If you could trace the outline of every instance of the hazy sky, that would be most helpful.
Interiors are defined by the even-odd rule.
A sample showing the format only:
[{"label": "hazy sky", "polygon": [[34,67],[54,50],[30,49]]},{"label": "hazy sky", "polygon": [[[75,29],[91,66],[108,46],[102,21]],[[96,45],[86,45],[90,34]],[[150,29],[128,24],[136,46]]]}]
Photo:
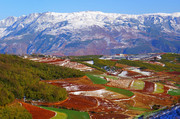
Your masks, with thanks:
[{"label": "hazy sky", "polygon": [[130,14],[134,14],[155,13],[160,12],[167,13],[180,12],[180,0],[0,0],[0,20],[5,18],[9,16],[16,16],[27,15],[31,13],[35,13],[48,12],[46,11],[52,12],[69,13],[69,12],[90,11],[100,11],[108,13],[113,13]]}]

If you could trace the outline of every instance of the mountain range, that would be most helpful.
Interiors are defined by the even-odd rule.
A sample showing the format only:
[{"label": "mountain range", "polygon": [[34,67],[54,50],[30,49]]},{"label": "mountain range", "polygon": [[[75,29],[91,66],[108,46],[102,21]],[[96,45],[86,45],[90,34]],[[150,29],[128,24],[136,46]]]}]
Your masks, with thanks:
[{"label": "mountain range", "polygon": [[180,53],[180,13],[174,13],[170,14],[164,13],[160,13],[137,15],[120,14],[112,13],[105,13],[97,11],[83,11],[85,12],[63,13],[46,12],[44,13],[35,13],[18,17],[9,17],[5,19],[0,21],[0,53],[21,54],[30,54],[35,53],[57,55],[61,56],[68,55],[107,55],[124,53],[125,54],[136,54],[140,53],[161,52],[169,52]]}]

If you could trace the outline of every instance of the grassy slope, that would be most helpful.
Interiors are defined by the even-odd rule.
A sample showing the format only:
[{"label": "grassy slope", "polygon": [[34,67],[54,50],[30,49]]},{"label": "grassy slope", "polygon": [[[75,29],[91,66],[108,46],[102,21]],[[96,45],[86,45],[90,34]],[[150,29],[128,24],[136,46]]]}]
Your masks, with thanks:
[{"label": "grassy slope", "polygon": [[170,89],[168,92],[169,95],[178,96],[180,96],[180,89]]},{"label": "grassy slope", "polygon": [[106,80],[96,76],[88,74],[86,74],[87,77],[91,79],[94,84],[106,84],[108,82]]},{"label": "grassy slope", "polygon": [[136,80],[135,80],[131,86],[132,89],[139,90],[143,90],[145,86],[145,82],[144,81]]},{"label": "grassy slope", "polygon": [[130,106],[128,109],[132,110],[145,111],[149,111],[149,110],[145,108],[135,107]]},{"label": "grassy slope", "polygon": [[49,107],[42,107],[41,105],[41,109],[42,108],[53,111],[58,112],[64,113],[67,114],[67,119],[90,119],[89,114],[86,112],[82,112],[71,110],[64,109],[60,109]]},{"label": "grassy slope", "polygon": [[107,90],[113,91],[127,96],[130,97],[134,95],[134,93],[128,90],[118,88],[105,86]]}]

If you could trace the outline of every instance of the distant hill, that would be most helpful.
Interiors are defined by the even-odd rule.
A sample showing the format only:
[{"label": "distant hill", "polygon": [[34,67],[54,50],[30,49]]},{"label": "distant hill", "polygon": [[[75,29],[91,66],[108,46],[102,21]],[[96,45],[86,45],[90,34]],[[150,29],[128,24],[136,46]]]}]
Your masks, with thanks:
[{"label": "distant hill", "polygon": [[65,13],[56,13],[52,12],[40,13],[34,13],[26,16],[16,17],[9,17],[6,19],[0,21],[0,53],[26,54],[39,53],[43,54],[66,55],[88,55],[115,54],[120,53],[133,54],[155,52],[169,52],[180,53],[180,13],[175,13],[169,14],[163,13],[136,15],[117,14],[109,13],[86,11],[87,12]]}]

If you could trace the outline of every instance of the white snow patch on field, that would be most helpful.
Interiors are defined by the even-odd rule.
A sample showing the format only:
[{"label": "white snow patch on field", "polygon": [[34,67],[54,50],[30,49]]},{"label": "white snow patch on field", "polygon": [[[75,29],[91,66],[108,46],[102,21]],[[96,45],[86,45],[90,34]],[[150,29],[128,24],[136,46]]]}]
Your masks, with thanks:
[{"label": "white snow patch on field", "polygon": [[123,77],[127,77],[128,72],[127,71],[123,71],[117,76]]},{"label": "white snow patch on field", "polygon": [[104,96],[109,95],[113,96],[114,94],[114,92],[108,91],[104,89],[99,89],[101,90],[89,91],[82,91],[70,92],[70,94],[79,95],[88,96],[101,97],[106,97]]},{"label": "white snow patch on field", "polygon": [[139,70],[141,69],[136,68],[132,68],[131,71],[133,71],[139,73],[143,75],[150,76],[151,74],[151,72],[143,71]]},{"label": "white snow patch on field", "polygon": [[68,86],[66,87],[62,87],[64,88],[68,91],[74,91],[79,90],[78,86]]},{"label": "white snow patch on field", "polygon": [[92,65],[94,64],[94,61],[86,61],[84,62]]}]

